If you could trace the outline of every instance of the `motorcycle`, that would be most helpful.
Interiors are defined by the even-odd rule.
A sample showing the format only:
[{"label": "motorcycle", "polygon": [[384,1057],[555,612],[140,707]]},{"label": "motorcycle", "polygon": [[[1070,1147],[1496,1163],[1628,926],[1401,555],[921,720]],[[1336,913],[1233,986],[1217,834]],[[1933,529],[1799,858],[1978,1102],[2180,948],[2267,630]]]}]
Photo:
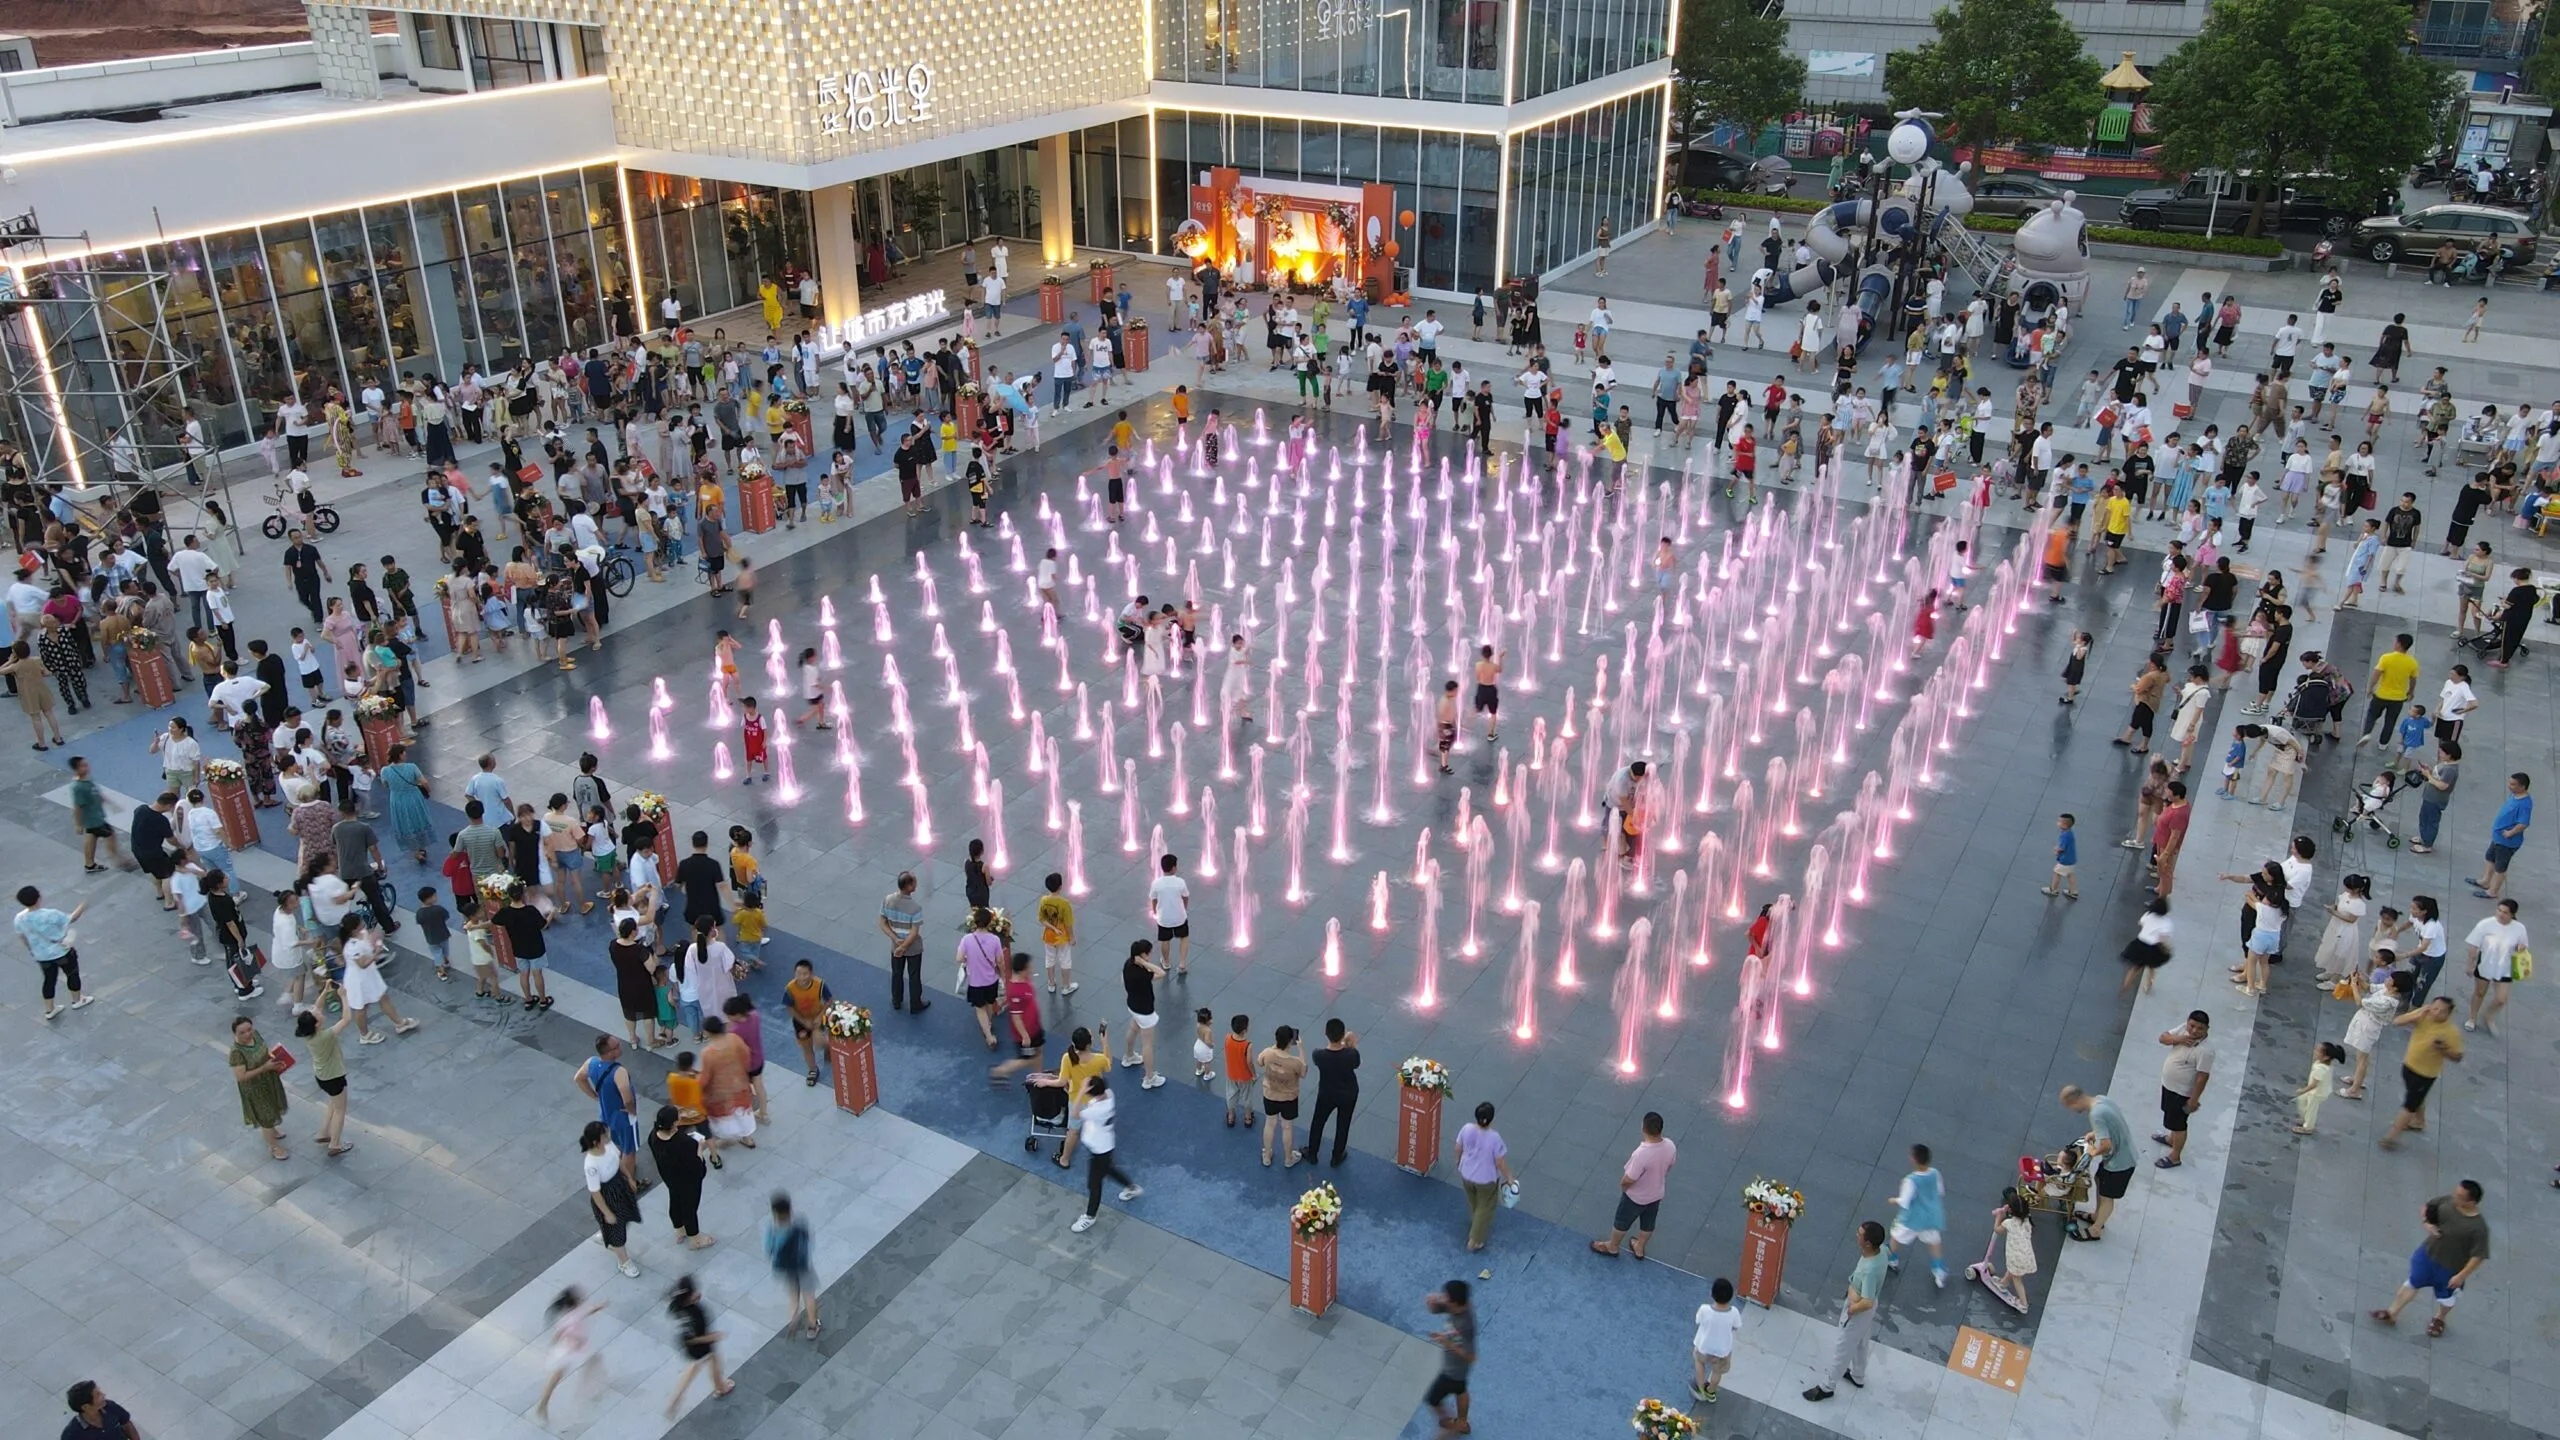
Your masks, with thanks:
[{"label": "motorcycle", "polygon": [[1726,218],[1725,208],[1716,202],[1698,197],[1684,196],[1679,199],[1679,212],[1685,218],[1720,220]]}]

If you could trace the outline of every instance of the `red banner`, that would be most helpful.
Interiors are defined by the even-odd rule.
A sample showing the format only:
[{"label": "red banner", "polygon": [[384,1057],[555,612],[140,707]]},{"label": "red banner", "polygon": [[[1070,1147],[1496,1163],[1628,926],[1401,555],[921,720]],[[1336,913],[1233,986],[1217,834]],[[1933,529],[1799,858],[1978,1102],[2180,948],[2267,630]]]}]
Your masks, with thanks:
[{"label": "red banner", "polygon": [[1427,1174],[1436,1160],[1441,1134],[1441,1120],[1445,1094],[1435,1090],[1422,1090],[1400,1084],[1396,1161],[1398,1167],[1412,1174]]},{"label": "red banner", "polygon": [[2024,171],[2050,180],[2063,181],[2092,178],[2166,179],[2155,152],[2126,155],[2101,155],[2067,149],[2041,152],[2002,147],[1987,147],[1976,153],[1960,147],[1955,153],[1958,159],[1977,159],[1977,168],[1983,172]]}]

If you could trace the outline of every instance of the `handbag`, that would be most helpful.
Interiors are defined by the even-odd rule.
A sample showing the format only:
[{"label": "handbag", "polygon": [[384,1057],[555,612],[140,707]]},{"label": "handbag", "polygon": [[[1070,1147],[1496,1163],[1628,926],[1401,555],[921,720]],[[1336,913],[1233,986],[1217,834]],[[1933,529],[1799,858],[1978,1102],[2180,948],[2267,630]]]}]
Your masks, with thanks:
[{"label": "handbag", "polygon": [[2188,628],[2192,634],[2203,635],[2210,631],[2212,624],[2210,612],[2200,609],[2189,617]]},{"label": "handbag", "polygon": [[2532,977],[2534,956],[2529,948],[2519,946],[2511,953],[2511,970],[2513,979],[2517,981],[2526,981]]},{"label": "handbag", "polygon": [[2339,977],[2331,987],[2332,999],[2349,1002],[2356,1000],[2352,981],[2346,977]]},{"label": "handbag", "polygon": [[1940,470],[1931,477],[1932,490],[1942,494],[1953,490],[1957,483],[1957,476],[1953,470]]}]

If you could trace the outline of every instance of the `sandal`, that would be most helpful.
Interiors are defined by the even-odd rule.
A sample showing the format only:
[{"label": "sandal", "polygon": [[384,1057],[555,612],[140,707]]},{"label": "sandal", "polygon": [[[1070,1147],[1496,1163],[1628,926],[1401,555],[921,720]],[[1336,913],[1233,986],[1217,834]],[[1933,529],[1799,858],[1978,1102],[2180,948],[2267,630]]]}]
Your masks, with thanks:
[{"label": "sandal", "polygon": [[724,1168],[724,1161],[722,1157],[715,1153],[708,1158],[709,1169],[718,1170]]},{"label": "sandal", "polygon": [[2446,1328],[2444,1318],[2440,1315],[2430,1319],[2426,1327],[2425,1333],[2431,1337],[2440,1337],[2444,1335]]},{"label": "sandal", "polygon": [[1594,1253],[1614,1258],[1621,1254],[1619,1250],[1609,1247],[1605,1242],[1598,1240],[1593,1240],[1589,1242],[1589,1249]]},{"label": "sandal", "polygon": [[281,1145],[271,1145],[270,1152],[273,1159],[281,1161],[289,1158],[289,1152]]}]

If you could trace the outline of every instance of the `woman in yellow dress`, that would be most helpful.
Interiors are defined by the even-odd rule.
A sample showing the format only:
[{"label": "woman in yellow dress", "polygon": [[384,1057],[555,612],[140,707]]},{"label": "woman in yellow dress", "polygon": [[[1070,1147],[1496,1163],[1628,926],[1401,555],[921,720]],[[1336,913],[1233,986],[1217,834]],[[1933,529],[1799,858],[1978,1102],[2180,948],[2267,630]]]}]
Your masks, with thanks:
[{"label": "woman in yellow dress", "polygon": [[759,286],[763,315],[768,331],[778,336],[783,324],[783,305],[780,288],[772,278],[766,278]]}]

